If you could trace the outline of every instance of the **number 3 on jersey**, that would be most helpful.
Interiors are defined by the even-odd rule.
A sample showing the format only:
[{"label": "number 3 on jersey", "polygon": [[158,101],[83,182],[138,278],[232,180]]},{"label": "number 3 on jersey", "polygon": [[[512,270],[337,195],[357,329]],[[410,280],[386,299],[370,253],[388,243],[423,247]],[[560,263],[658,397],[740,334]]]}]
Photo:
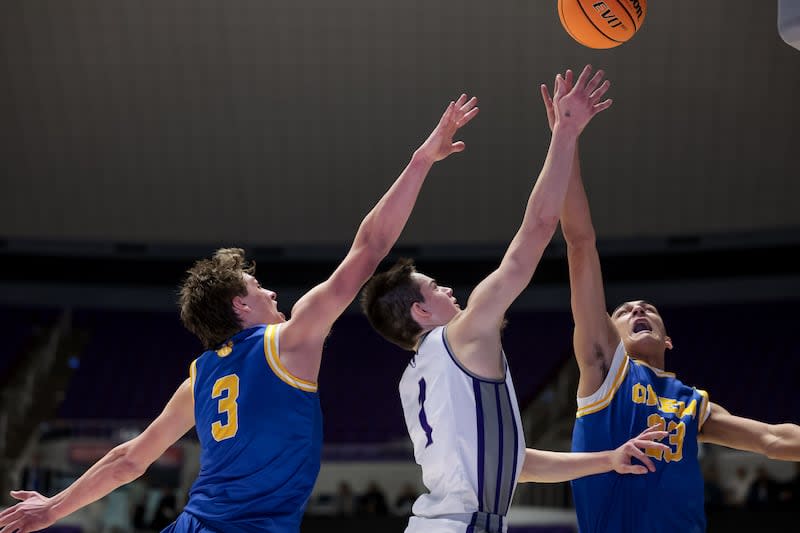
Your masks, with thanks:
[{"label": "number 3 on jersey", "polygon": [[239,379],[236,373],[219,378],[214,384],[212,394],[212,399],[220,398],[218,402],[218,412],[225,415],[225,423],[218,421],[213,422],[211,429],[213,438],[219,442],[234,437],[238,430],[238,406],[237,401],[239,394]]}]

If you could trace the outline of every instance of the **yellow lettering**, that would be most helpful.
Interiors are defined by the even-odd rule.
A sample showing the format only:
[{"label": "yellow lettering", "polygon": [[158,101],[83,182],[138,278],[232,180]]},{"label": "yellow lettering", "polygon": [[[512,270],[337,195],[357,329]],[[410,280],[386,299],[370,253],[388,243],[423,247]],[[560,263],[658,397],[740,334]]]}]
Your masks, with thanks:
[{"label": "yellow lettering", "polygon": [[680,418],[687,417],[685,416],[690,416],[694,418],[696,416],[696,412],[697,402],[694,398],[690,403],[688,407],[680,413]]},{"label": "yellow lettering", "polygon": [[655,392],[651,385],[647,384],[647,398],[646,405],[650,406],[654,406],[658,405],[658,396]]},{"label": "yellow lettering", "polygon": [[666,398],[660,397],[658,402],[660,403],[659,410],[666,413],[677,413],[677,401],[673,399]]},{"label": "yellow lettering", "polygon": [[636,383],[632,388],[632,401],[635,403],[640,404],[644,403],[646,391],[643,385]]}]

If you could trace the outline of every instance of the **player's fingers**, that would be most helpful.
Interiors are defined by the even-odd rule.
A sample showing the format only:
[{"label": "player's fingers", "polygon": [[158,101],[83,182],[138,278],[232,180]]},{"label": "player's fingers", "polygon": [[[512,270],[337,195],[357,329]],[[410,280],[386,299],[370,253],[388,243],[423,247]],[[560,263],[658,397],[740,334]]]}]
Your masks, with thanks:
[{"label": "player's fingers", "polygon": [[2,525],[4,520],[8,521],[9,517],[17,510],[16,506],[11,506],[1,512],[0,513],[0,525]]},{"label": "player's fingers", "polygon": [[22,525],[18,519],[16,521],[9,523],[3,527],[2,533],[23,533],[25,529],[22,529]]},{"label": "player's fingers", "polygon": [[633,448],[631,451],[631,455],[637,459],[644,464],[649,471],[654,472],[655,470],[655,466],[651,459],[643,452],[637,448]]},{"label": "player's fingers", "polygon": [[554,95],[553,97],[554,101],[559,99],[564,96],[565,91],[564,90],[564,81],[560,73],[556,77],[554,89]]},{"label": "player's fingers", "polygon": [[452,151],[455,152],[462,152],[465,148],[465,143],[462,141],[457,141],[451,145],[452,147]]},{"label": "player's fingers", "polygon": [[592,71],[591,65],[586,65],[579,76],[573,88],[584,89]]},{"label": "player's fingers", "polygon": [[607,109],[612,105],[613,101],[612,99],[608,99],[604,101],[599,103],[598,103],[593,106],[593,114],[596,114]]},{"label": "player's fingers", "polygon": [[445,126],[451,119],[453,112],[454,107],[454,103],[451,101],[446,108],[441,117],[438,126],[441,127]]},{"label": "player's fingers", "polygon": [[559,90],[560,88],[560,83],[561,77],[560,73],[554,77],[553,92],[552,98],[554,101],[558,99],[561,94]]},{"label": "player's fingers", "polygon": [[10,495],[14,498],[20,500],[26,500],[36,494],[36,492],[32,491],[10,491]]},{"label": "player's fingers", "polygon": [[632,442],[639,449],[658,449],[666,451],[671,449],[670,447],[662,443],[655,442],[643,439],[637,439]]},{"label": "player's fingers", "polygon": [[565,80],[568,86],[572,87],[574,79],[574,74],[572,70],[571,69],[567,69],[565,75]]},{"label": "player's fingers", "polygon": [[467,95],[463,93],[462,93],[458,99],[455,103],[456,110],[462,107],[467,100]]},{"label": "player's fingers", "polygon": [[16,518],[18,509],[14,507],[10,507],[2,512],[0,515],[0,527],[12,521]]},{"label": "player's fingers", "polygon": [[474,107],[468,111],[457,123],[457,127],[462,127],[471,121],[479,112],[479,107]]},{"label": "player's fingers", "polygon": [[611,84],[609,80],[606,80],[590,94],[590,102],[594,103],[598,102],[602,97],[609,89]]},{"label": "player's fingers", "polygon": [[663,430],[653,429],[649,429],[644,431],[639,435],[635,438],[637,439],[660,440],[668,436],[668,432]]},{"label": "player's fingers", "polygon": [[463,103],[459,106],[459,110],[462,112],[466,112],[475,107],[478,101],[477,97],[472,97]]},{"label": "player's fingers", "polygon": [[626,465],[622,465],[618,470],[620,473],[627,474],[644,474],[648,473],[648,469],[641,465],[637,465],[630,464]]},{"label": "player's fingers", "polygon": [[601,69],[595,72],[595,73],[587,83],[585,88],[586,92],[590,94],[594,91],[599,87],[603,80],[605,72]]},{"label": "player's fingers", "polygon": [[540,90],[545,107],[549,110],[552,106],[552,98],[549,93],[549,91],[546,85],[542,84],[540,87]]}]

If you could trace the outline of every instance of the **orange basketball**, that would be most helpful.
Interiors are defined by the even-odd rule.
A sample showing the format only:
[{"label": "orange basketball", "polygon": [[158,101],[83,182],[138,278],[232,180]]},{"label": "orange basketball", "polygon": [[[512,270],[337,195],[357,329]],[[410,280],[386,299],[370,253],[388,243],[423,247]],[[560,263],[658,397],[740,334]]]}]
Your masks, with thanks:
[{"label": "orange basketball", "polygon": [[561,22],[567,33],[577,42],[590,48],[603,49],[615,47],[631,39],[643,24],[647,11],[647,0],[558,0],[558,9]]}]

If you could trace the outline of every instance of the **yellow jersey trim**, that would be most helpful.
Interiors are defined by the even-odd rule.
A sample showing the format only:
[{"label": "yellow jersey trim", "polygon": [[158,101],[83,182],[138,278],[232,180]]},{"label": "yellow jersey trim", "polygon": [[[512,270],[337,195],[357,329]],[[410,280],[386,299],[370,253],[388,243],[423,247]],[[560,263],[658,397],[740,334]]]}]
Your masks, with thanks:
[{"label": "yellow jersey trim", "polygon": [[194,359],[190,365],[190,385],[192,396],[193,404],[194,402],[194,391],[196,379],[196,365],[197,359]]},{"label": "yellow jersey trim", "polygon": [[702,395],[702,400],[700,410],[700,416],[698,422],[698,433],[700,432],[704,424],[708,417],[708,413],[710,405],[708,394],[705,390],[697,389],[697,391]]},{"label": "yellow jersey trim", "polygon": [[577,410],[576,415],[576,419],[586,415],[594,413],[603,409],[609,405],[619,387],[627,374],[629,364],[629,356],[626,354],[624,359],[617,372],[612,386],[607,393],[607,394],[600,399]]},{"label": "yellow jersey trim", "polygon": [[286,369],[279,358],[278,339],[278,325],[268,325],[265,331],[264,342],[265,355],[268,365],[277,377],[292,387],[309,392],[316,392],[318,387],[316,383],[304,380],[293,375]]}]

